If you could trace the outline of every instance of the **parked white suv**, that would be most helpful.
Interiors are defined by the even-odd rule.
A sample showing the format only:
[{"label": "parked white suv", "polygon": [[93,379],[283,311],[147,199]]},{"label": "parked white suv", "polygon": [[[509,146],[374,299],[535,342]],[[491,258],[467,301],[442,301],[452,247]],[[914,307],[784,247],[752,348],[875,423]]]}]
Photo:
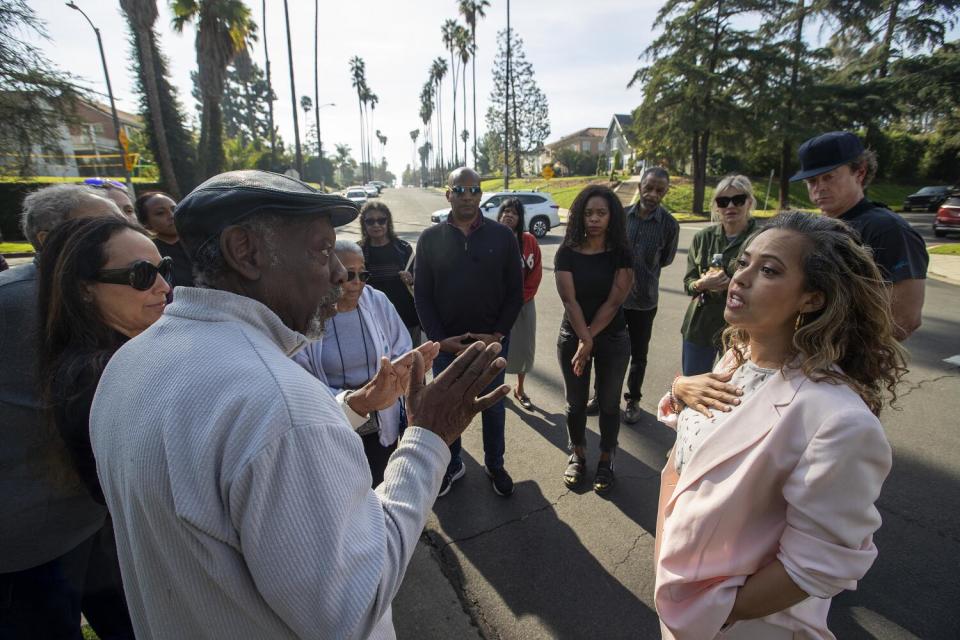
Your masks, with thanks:
[{"label": "parked white suv", "polygon": [[[503,191],[484,194],[479,205],[482,212],[488,219],[495,220],[501,203],[506,199],[514,197],[519,199],[524,207],[525,223],[529,232],[538,238],[542,238],[553,228],[560,225],[559,208],[549,193],[536,191]],[[450,209],[446,207],[431,214],[431,220],[434,224],[445,221]]]}]

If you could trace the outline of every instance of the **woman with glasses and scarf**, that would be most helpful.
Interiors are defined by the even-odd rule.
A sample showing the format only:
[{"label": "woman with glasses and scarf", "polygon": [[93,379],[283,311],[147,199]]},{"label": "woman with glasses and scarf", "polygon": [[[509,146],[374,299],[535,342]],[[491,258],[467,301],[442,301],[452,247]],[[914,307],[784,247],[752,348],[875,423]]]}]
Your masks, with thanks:
[{"label": "woman with glasses and scarf", "polygon": [[[410,335],[393,305],[384,293],[365,285],[372,276],[366,269],[362,249],[353,242],[338,240],[335,245],[336,255],[347,271],[347,280],[342,286],[342,294],[337,303],[337,315],[328,321],[322,338],[309,344],[294,356],[294,360],[325,384],[336,394],[346,389],[360,389],[376,375],[383,358],[393,360],[411,350]],[[369,421],[356,430],[362,439],[372,478],[373,488],[380,484],[390,455],[394,450],[405,420],[402,398],[392,406],[371,414]]]},{"label": "woman with glasses and scarf", "polygon": [[395,235],[391,211],[387,205],[381,202],[369,201],[362,207],[360,216],[361,226],[361,237],[360,244],[366,266],[370,274],[369,285],[384,293],[396,309],[408,331],[413,345],[417,346],[422,343],[420,323],[415,307],[412,289],[414,283],[413,270],[414,266],[412,246]]},{"label": "woman with glasses and scarf", "polygon": [[682,326],[682,373],[687,376],[710,372],[719,353],[721,333],[725,327],[724,310],[728,285],[736,268],[735,264],[744,241],[756,230],[756,221],[751,214],[755,204],[751,181],[744,175],[729,175],[720,180],[715,191],[711,207],[714,224],[697,232],[693,238],[687,257],[687,269],[684,279],[684,290],[691,298]]},{"label": "woman with glasses and scarf", "polygon": [[[58,226],[45,240],[38,270],[39,336],[39,376],[42,401],[50,422],[60,434],[71,462],[67,463],[97,502],[105,503],[89,438],[89,414],[95,391],[108,360],[127,341],[151,326],[162,315],[170,288],[171,260],[162,258],[151,240],[131,222],[112,217],[70,220]],[[134,638],[123,594],[110,518],[91,543],[90,566],[84,591],[84,613],[100,637]],[[52,463],[52,472],[68,482],[61,465]]]}]

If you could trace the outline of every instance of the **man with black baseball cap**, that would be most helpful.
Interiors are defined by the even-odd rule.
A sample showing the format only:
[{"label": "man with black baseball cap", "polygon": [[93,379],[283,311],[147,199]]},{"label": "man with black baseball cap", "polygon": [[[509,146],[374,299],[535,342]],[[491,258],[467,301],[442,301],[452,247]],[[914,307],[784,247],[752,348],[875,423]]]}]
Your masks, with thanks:
[{"label": "man with black baseball cap", "polygon": [[925,290],[925,280],[929,258],[922,237],[901,217],[883,206],[865,199],[865,190],[876,174],[877,164],[875,152],[865,148],[854,133],[836,131],[819,135],[804,142],[799,148],[800,170],[789,180],[794,181],[804,180],[811,200],[828,216],[841,219],[859,232],[865,244],[871,248],[876,262],[890,287],[892,312],[899,340],[904,340],[920,326]]},{"label": "man with black baseball cap", "polygon": [[[178,233],[193,258],[197,286],[180,288],[161,320],[118,350],[103,373],[91,413],[91,439],[102,484],[114,522],[125,588],[138,638],[394,638],[391,606],[449,462],[449,447],[477,412],[500,400],[510,390],[506,385],[476,397],[505,367],[498,345],[473,344],[446,372],[424,386],[424,373],[439,349],[431,342],[391,363],[382,358],[377,376],[363,388],[338,397],[290,358],[333,316],[346,271],[335,255],[336,228],[354,220],[358,208],[344,198],[324,194],[297,180],[257,170],[220,174],[200,185],[179,204],[175,216]],[[373,490],[362,442],[354,431],[372,411],[390,406],[405,391],[410,425],[386,468],[383,483]]]}]

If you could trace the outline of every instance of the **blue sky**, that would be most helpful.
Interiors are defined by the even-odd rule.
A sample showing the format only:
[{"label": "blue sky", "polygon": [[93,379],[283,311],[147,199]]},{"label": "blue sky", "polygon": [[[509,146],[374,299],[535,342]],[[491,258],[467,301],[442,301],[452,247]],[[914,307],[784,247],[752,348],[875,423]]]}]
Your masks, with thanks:
[{"label": "blue sky", "polygon": [[[427,76],[428,65],[437,55],[447,57],[439,33],[444,20],[457,17],[455,0],[355,0],[351,2],[321,2],[320,103],[337,103],[321,110],[321,131],[325,150],[333,151],[333,143],[348,143],[359,160],[359,119],[355,93],[350,84],[348,60],[357,54],[366,60],[368,84],[381,100],[374,113],[374,126],[389,138],[385,151],[390,169],[399,176],[413,156],[409,130],[419,127],[419,92]],[[625,88],[638,64],[638,57],[653,40],[652,24],[662,0],[553,0],[549,2],[511,1],[511,25],[524,40],[527,57],[550,104],[551,140],[588,126],[607,126],[614,112],[629,113],[643,99],[639,87]],[[52,62],[94,90],[106,93],[94,35],[80,14],[64,6],[63,0],[31,0],[30,4],[46,23],[50,40],[38,43]],[[101,30],[118,107],[135,111],[137,106],[126,25],[116,0],[76,0]],[[293,125],[282,0],[267,0],[267,33],[276,95],[275,119],[285,140],[292,141]],[[190,71],[196,68],[193,27],[178,35],[169,27],[171,14],[166,0],[159,0],[161,47],[170,60],[171,75],[192,115]],[[313,95],[313,1],[289,0],[297,95]],[[487,17],[478,24],[477,111],[481,136],[491,83],[491,68],[496,51],[495,33],[506,26],[506,0],[492,0]],[[449,140],[450,90],[447,80],[444,97],[445,141]],[[251,52],[255,60],[263,67],[263,34]],[[261,24],[261,0],[247,0],[256,21]],[[305,127],[301,117],[301,138],[305,137]]]}]

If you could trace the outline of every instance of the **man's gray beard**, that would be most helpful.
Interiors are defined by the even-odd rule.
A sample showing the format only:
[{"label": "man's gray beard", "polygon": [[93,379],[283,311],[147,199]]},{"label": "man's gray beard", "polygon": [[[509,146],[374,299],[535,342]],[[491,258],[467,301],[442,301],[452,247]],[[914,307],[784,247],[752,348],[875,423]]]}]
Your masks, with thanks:
[{"label": "man's gray beard", "polygon": [[320,300],[316,310],[309,322],[304,334],[309,340],[317,340],[323,337],[325,332],[325,321],[329,317],[326,313],[326,307],[337,302],[342,295],[342,287],[336,285],[325,295]]}]

